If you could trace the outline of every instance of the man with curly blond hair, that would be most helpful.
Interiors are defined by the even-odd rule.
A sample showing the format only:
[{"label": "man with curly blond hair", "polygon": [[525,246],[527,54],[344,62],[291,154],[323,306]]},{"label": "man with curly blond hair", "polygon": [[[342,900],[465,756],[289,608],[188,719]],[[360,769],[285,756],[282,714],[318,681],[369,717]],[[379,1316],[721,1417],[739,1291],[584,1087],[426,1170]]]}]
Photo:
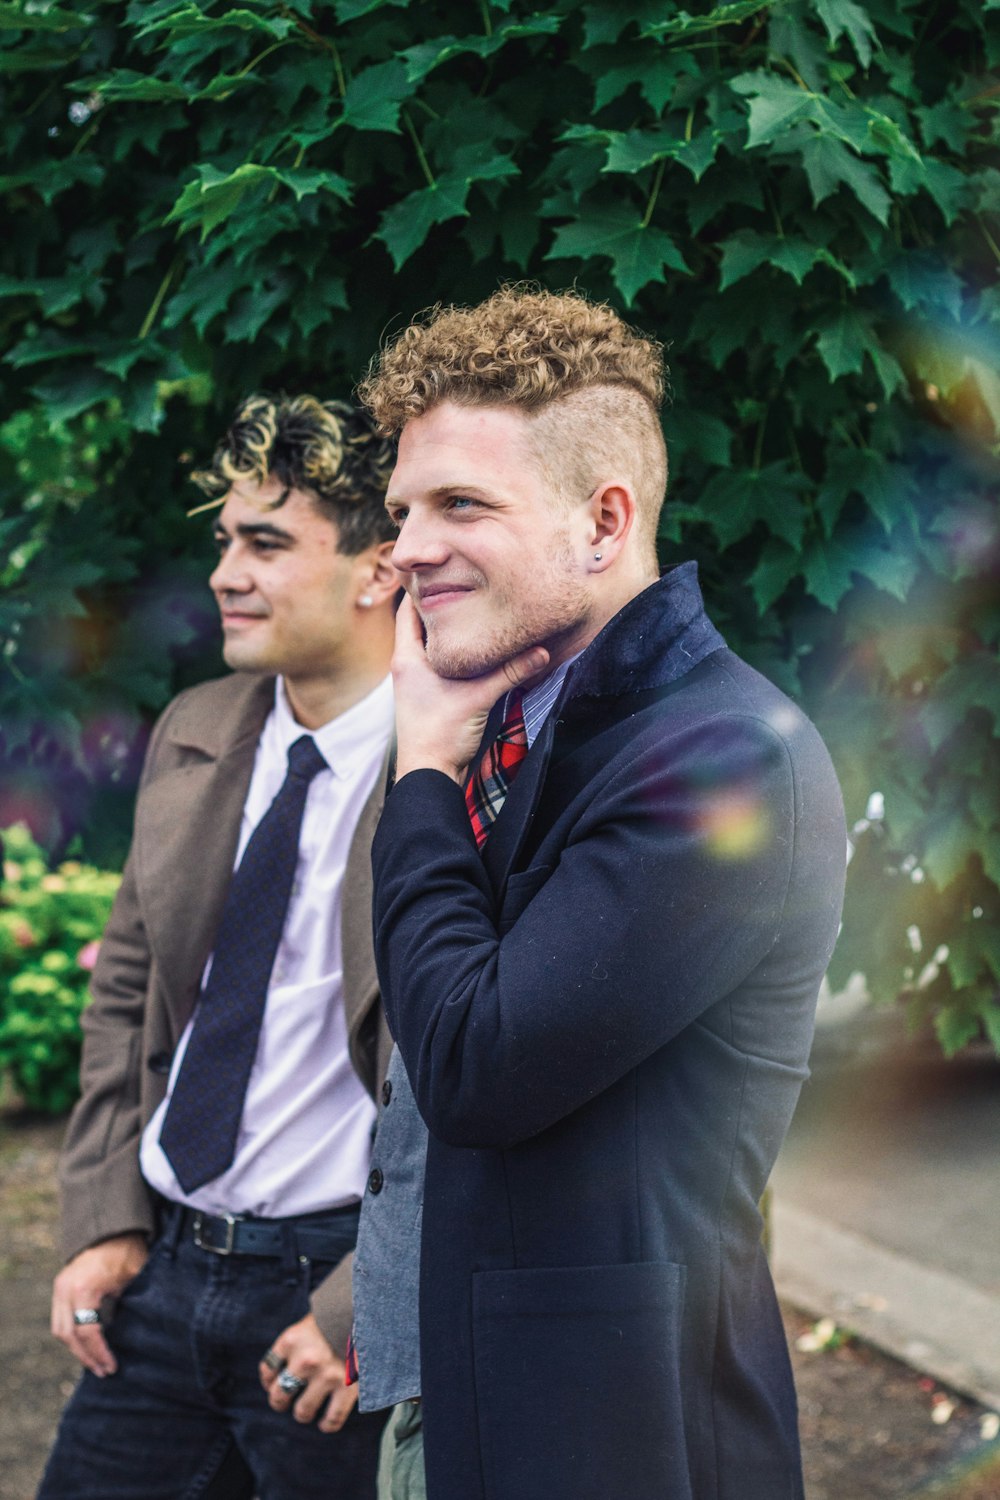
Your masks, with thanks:
[{"label": "man with curly blond hair", "polygon": [[193,476],[207,495],[219,557],[209,583],[219,608],[229,675],[184,692],[166,709],[153,733],[139,791],[132,849],[101,948],[83,1026],[82,1097],[70,1121],[61,1172],[66,1263],[53,1288],[53,1330],[85,1366],[42,1482],[41,1500],[173,1500],[198,1494],[222,1500],[360,1500],[373,1495],[382,1418],[357,1414],[342,1360],[351,1323],[350,1260],[368,1169],[375,1104],[390,1045],[378,1001],[370,928],[370,840],[383,795],[393,714],[389,667],[398,589],[383,498],[395,451],[364,413],[342,401],[254,396],[242,403],[209,468]]},{"label": "man with curly blond hair", "polygon": [[[731,652],[705,614],[693,563],[658,574],[655,539],[667,468],[658,415],[664,380],[660,349],[603,305],[529,288],[504,287],[479,307],[435,309],[385,350],[361,391],[381,430],[400,435],[386,506],[399,531],[392,559],[405,583],[394,656],[398,748],[396,779],[373,844],[376,955],[385,1006],[401,1059],[378,1132],[356,1263],[356,1339],[363,1403],[421,1393],[393,1422],[403,1452],[422,1414],[429,1500],[793,1500],[803,1494],[790,1366],[762,1242],[758,1205],[806,1070],[816,995],[838,929],[846,836],[834,770],[814,728],[790,701]],[[407,1275],[405,1256],[385,1266],[373,1230],[418,1222],[407,1192],[418,1111],[427,1128],[419,1298],[420,1368],[394,1389],[378,1335],[378,1306]]]}]

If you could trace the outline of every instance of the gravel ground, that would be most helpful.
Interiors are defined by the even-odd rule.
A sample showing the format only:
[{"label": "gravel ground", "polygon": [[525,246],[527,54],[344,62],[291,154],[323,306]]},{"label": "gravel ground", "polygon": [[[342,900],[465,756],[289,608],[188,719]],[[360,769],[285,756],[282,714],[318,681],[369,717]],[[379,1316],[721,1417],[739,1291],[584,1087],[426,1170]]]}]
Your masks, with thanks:
[{"label": "gravel ground", "polygon": [[[795,1343],[812,1328],[809,1321],[793,1309],[786,1309],[786,1324],[796,1369],[808,1500],[1000,1500],[1000,1438],[984,1437],[984,1409],[941,1389],[903,1365],[852,1339],[812,1353],[798,1350]],[[55,1164],[63,1122],[41,1121],[7,1111],[0,1124],[0,1500],[32,1500],[61,1405],[73,1387],[75,1361],[48,1334],[49,1286],[57,1266]],[[933,1419],[950,1402],[954,1404],[945,1423]]]}]

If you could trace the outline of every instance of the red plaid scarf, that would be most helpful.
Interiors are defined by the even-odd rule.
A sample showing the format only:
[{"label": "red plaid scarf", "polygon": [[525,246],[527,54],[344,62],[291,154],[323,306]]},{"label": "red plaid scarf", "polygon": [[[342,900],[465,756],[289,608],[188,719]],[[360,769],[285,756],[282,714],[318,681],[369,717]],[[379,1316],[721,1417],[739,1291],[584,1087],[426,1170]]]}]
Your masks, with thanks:
[{"label": "red plaid scarf", "polygon": [[482,848],[503,805],[512,782],[529,749],[523,713],[523,691],[515,688],[509,695],[505,718],[495,739],[484,751],[468,780],[465,792],[467,808],[478,847]]}]

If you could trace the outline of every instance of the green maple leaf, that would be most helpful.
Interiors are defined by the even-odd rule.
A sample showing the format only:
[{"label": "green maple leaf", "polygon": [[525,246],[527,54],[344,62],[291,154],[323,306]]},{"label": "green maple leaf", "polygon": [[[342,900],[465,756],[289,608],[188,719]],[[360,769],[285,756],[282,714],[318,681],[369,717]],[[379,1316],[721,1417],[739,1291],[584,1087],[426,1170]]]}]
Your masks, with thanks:
[{"label": "green maple leaf", "polygon": [[841,34],[846,34],[852,43],[862,66],[867,68],[871,60],[873,48],[878,39],[875,28],[866,10],[849,0],[814,0],[815,8],[827,31],[832,44],[836,44]]},{"label": "green maple leaf", "polygon": [[557,15],[536,15],[525,20],[507,23],[488,36],[472,36],[461,38],[445,36],[411,46],[400,54],[405,63],[409,83],[420,82],[439,66],[459,56],[472,54],[481,58],[492,56],[510,42],[542,35],[550,36],[558,33],[563,19]]},{"label": "green maple leaf", "polygon": [[941,257],[928,250],[917,249],[904,252],[888,265],[886,272],[890,286],[904,308],[909,312],[919,307],[925,308],[933,314],[943,309],[948,315],[957,321],[961,315],[963,298],[962,282],[952,269],[944,263]]},{"label": "green maple leaf", "polygon": [[635,0],[627,6],[622,6],[618,0],[601,0],[601,2],[588,5],[583,8],[584,24],[584,49],[614,43],[629,25],[634,24],[641,26],[648,22],[653,23],[662,13],[662,0]]},{"label": "green maple leaf", "polygon": [[770,143],[804,120],[814,118],[816,95],[765,71],[761,70],[730,79],[730,86],[735,92],[750,97],[748,143],[750,148]]},{"label": "green maple leaf", "polygon": [[801,144],[802,164],[808,178],[814,205],[818,205],[843,186],[847,187],[864,207],[883,225],[887,224],[891,200],[874,166],[862,160],[840,140],[828,135],[814,133]]},{"label": "green maple leaf", "polygon": [[470,162],[467,166],[457,165],[449,171],[438,176],[434,184],[414,191],[385,211],[374,237],[386,244],[397,271],[424,241],[432,227],[456,217],[468,215],[467,200],[470,189],[477,182],[502,180],[517,174],[518,169],[510,156],[500,155],[478,163],[468,160],[478,153],[471,148],[465,152],[455,154]]},{"label": "green maple leaf", "polygon": [[747,581],[753,595],[759,615],[763,616],[785,591],[788,585],[802,570],[802,558],[799,550],[776,538],[770,538],[765,544],[757,564]]},{"label": "green maple leaf", "polygon": [[820,326],[817,349],[832,379],[836,380],[845,374],[860,373],[871,336],[870,325],[866,319],[852,308],[847,308],[840,311]]},{"label": "green maple leaf", "polygon": [[350,197],[350,186],[339,174],[298,169],[279,170],[274,167],[248,162],[225,174],[208,163],[196,167],[198,177],[186,186],[166,217],[165,222],[178,222],[183,233],[200,225],[202,239],[228,219],[239,206],[247,192],[267,184],[290,187],[297,201],[310,194],[326,190],[345,201]]},{"label": "green maple leaf", "polygon": [[405,64],[397,59],[371,66],[351,79],[346,88],[341,122],[361,131],[379,131],[398,132],[401,104],[413,93]]},{"label": "green maple leaf", "polygon": [[946,1057],[952,1057],[964,1046],[975,1039],[979,1032],[979,1016],[959,1003],[945,1005],[934,1017],[934,1028]]},{"label": "green maple leaf", "polygon": [[745,538],[760,522],[795,550],[801,545],[805,523],[805,514],[801,501],[804,478],[790,471],[784,463],[775,463],[758,470],[731,470],[718,473],[708,483],[698,497],[698,511],[712,528],[720,548],[724,550]]},{"label": "green maple leaf", "polygon": [[818,261],[836,270],[853,289],[855,282],[851,271],[826,249],[802,237],[766,235],[750,230],[740,230],[723,242],[720,269],[720,291],[725,289],[764,265],[769,264],[791,276],[798,286]]},{"label": "green maple leaf", "polygon": [[626,133],[604,132],[608,150],[604,172],[634,174],[662,160],[671,159],[687,167],[697,183],[711,164],[723,139],[722,132],[711,129],[704,130],[690,141],[668,126],[648,131],[638,130]]},{"label": "green maple leaf", "polygon": [[836,537],[829,539],[815,539],[807,546],[802,559],[802,570],[807,591],[820,603],[831,610],[835,610],[840,601],[851,587],[855,558],[854,549],[846,542]]},{"label": "green maple leaf", "polygon": [[651,225],[644,225],[637,213],[614,209],[598,210],[592,209],[572,223],[558,227],[546,259],[608,257],[612,263],[612,276],[627,305],[631,304],[638,292],[650,282],[661,279],[664,270],[674,270],[690,274],[682,253],[668,233]]},{"label": "green maple leaf", "polygon": [[271,20],[249,9],[236,7],[218,16],[207,16],[195,3],[178,4],[169,14],[159,18],[151,18],[137,29],[136,35],[140,37],[161,32],[167,33],[168,38],[199,34],[227,29],[261,33],[273,40],[282,40],[294,27],[290,20],[276,18]]},{"label": "green maple leaf", "polygon": [[62,32],[82,27],[91,27],[94,22],[94,15],[59,8],[52,6],[45,9],[26,11],[21,4],[5,3],[0,6],[0,30]]},{"label": "green maple leaf", "polygon": [[703,16],[693,16],[683,10],[668,20],[657,20],[643,27],[641,33],[642,37],[671,38],[683,38],[742,22],[764,10],[770,9],[774,0],[731,0],[731,3],[721,4]]}]

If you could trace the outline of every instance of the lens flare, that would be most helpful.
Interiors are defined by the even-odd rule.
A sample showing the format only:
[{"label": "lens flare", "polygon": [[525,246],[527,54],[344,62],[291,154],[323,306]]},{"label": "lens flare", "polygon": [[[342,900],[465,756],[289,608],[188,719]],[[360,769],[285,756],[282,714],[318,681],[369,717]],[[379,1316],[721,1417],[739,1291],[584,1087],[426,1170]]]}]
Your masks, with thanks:
[{"label": "lens flare", "polygon": [[719,859],[736,860],[750,857],[764,846],[770,834],[770,821],[767,810],[760,797],[752,793],[727,789],[705,797],[698,820],[699,831],[705,836],[710,851]]}]

